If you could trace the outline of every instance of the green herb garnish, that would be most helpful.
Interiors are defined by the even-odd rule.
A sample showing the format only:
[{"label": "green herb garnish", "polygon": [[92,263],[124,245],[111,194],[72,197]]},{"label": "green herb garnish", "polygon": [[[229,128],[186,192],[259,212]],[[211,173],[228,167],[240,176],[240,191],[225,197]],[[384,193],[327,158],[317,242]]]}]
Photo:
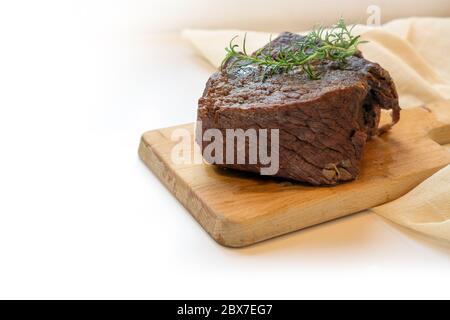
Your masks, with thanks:
[{"label": "green herb garnish", "polygon": [[[264,74],[269,73],[269,74],[286,72],[298,67],[302,69],[310,79],[318,79],[319,75],[315,67],[317,63],[323,60],[337,61],[340,66],[344,66],[346,62],[346,58],[352,56],[358,52],[358,45],[365,42],[360,40],[360,36],[354,36],[351,34],[353,27],[348,27],[343,19],[340,19],[338,23],[330,28],[326,28],[322,26],[316,28],[295,44],[292,48],[286,49],[280,48],[279,52],[275,55],[267,54],[263,52],[263,48],[251,55],[247,54],[246,49],[246,35],[244,38],[241,53],[239,45],[233,43],[237,36],[231,39],[229,46],[226,49],[226,56],[222,63],[222,68],[228,60],[232,58],[237,59],[232,63],[245,62],[238,66],[243,67],[251,64],[255,64],[265,68]],[[269,48],[269,52],[273,51]]]}]

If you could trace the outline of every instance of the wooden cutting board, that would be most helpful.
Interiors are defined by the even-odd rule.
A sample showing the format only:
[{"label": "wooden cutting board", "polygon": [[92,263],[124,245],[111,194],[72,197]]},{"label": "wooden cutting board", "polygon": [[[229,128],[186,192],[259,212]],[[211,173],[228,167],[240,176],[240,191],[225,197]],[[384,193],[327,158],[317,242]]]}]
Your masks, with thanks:
[{"label": "wooden cutting board", "polygon": [[361,173],[358,180],[332,187],[316,187],[229,170],[223,170],[207,164],[174,164],[171,160],[172,148],[180,141],[172,141],[171,136],[174,129],[188,129],[191,134],[191,143],[194,143],[193,134],[193,124],[172,127],[146,132],[142,137],[139,149],[139,154],[144,163],[148,166],[212,237],[220,244],[232,247],[241,247],[344,216],[391,201],[403,195],[443,167],[450,163],[450,153],[441,144],[450,143],[450,102],[440,102],[421,108],[404,110],[401,115],[402,119],[389,133],[369,141],[365,148]]}]

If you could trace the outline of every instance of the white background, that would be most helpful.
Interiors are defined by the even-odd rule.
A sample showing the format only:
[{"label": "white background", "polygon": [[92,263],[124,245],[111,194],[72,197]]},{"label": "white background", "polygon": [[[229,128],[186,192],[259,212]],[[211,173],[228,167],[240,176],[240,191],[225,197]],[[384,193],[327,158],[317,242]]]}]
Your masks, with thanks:
[{"label": "white background", "polygon": [[[310,1],[286,1],[263,1],[266,11],[254,3],[236,1],[179,1],[2,1],[0,7],[0,298],[450,298],[450,248],[394,225],[374,215],[362,213],[239,250],[223,248],[215,243],[138,159],[137,150],[140,135],[146,130],[194,121],[197,100],[212,69],[179,38],[177,30],[182,27],[235,27],[261,29],[299,29],[323,11],[323,20],[333,19],[338,10],[328,1],[317,1],[312,9]],[[384,1],[383,9],[389,19],[395,14],[449,15],[450,5],[446,1]],[[364,6],[349,6],[355,1],[342,1],[341,11],[355,19],[365,14]],[[293,10],[293,3],[309,4]]]}]

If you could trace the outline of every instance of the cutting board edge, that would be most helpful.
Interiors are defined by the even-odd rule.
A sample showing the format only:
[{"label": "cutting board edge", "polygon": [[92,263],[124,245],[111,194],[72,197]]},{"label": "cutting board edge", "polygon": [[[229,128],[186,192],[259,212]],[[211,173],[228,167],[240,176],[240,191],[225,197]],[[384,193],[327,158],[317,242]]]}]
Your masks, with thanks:
[{"label": "cutting board edge", "polygon": [[[172,129],[181,127],[192,131],[192,124],[184,124],[177,126],[146,131],[142,136],[139,146],[139,156],[145,164],[188,211],[191,215],[214,240],[223,246],[237,248],[247,246],[279,236],[354,214],[360,211],[374,207],[402,196],[450,162],[450,156],[446,156],[432,166],[421,172],[420,176],[413,174],[402,175],[398,182],[394,177],[386,182],[390,186],[370,200],[370,205],[363,207],[354,203],[347,205],[346,211],[327,205],[321,206],[314,202],[303,206],[293,206],[285,210],[279,210],[274,213],[266,210],[264,206],[258,206],[263,211],[255,212],[256,217],[234,213],[225,208],[218,202],[211,202],[210,197],[215,197],[192,186],[192,177],[185,174],[189,167],[174,166],[170,161],[166,141],[170,143]],[[450,126],[448,121],[450,117],[448,103],[437,102],[421,109],[408,111],[410,117],[424,119],[423,129],[412,128],[415,133],[419,132],[435,144],[439,145],[450,141]],[[366,196],[371,196],[370,190],[362,193]],[[369,190],[373,184],[371,180],[367,186]],[[418,110],[423,112],[418,115]],[[336,205],[340,206],[341,200]]]},{"label": "cutting board edge", "polygon": [[[158,152],[150,144],[145,141],[145,136],[159,130],[152,130],[144,133],[141,138],[138,151],[138,155],[142,161],[151,171],[187,210],[190,214],[215,241],[221,245],[227,247],[242,247],[243,245],[225,237],[230,233],[223,230],[233,229],[233,223],[223,216],[216,212],[210,209],[208,204],[203,201],[198,195],[192,192],[180,193],[179,190],[189,190],[188,184],[178,175],[170,169],[158,155]],[[182,184],[183,188],[176,188],[176,184]],[[250,245],[250,243],[244,246]]]},{"label": "cutting board edge", "polygon": [[[262,219],[258,217],[259,222],[262,226],[259,233],[252,232],[256,223],[251,219],[244,221],[239,221],[232,219],[226,217],[216,210],[211,209],[209,205],[197,194],[190,189],[188,183],[171,168],[169,168],[157,151],[153,146],[144,139],[152,133],[157,133],[158,130],[152,130],[143,134],[141,140],[138,153],[140,158],[144,163],[187,210],[191,215],[214,240],[221,245],[228,247],[237,248],[249,246],[276,237],[351,215],[370,208],[355,208],[354,210],[338,213],[332,217],[313,219],[305,223],[299,219],[287,226],[264,231],[263,225],[267,223],[270,218]],[[373,206],[379,205],[396,199],[406,193],[419,184],[416,179],[407,180],[403,179],[402,183],[409,186],[394,189],[405,191],[398,194],[389,194],[386,199],[376,201]],[[427,178],[439,170],[439,167],[429,169],[424,175],[423,179]],[[277,218],[284,219],[283,214]]]}]

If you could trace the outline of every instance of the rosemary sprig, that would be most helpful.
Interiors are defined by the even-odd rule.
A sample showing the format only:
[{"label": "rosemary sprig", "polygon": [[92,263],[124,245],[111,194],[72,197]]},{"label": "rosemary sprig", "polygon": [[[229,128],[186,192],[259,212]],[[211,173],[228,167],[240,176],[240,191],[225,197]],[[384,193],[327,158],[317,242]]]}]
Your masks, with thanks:
[{"label": "rosemary sprig", "polygon": [[[319,75],[315,67],[317,63],[323,60],[337,61],[340,66],[344,66],[348,57],[352,56],[358,52],[358,45],[365,42],[360,40],[360,36],[353,36],[352,31],[353,27],[348,27],[343,19],[340,19],[337,24],[330,28],[326,28],[322,26],[316,28],[309,33],[291,48],[287,49],[280,48],[279,52],[275,55],[267,54],[263,52],[263,48],[251,55],[247,54],[246,49],[246,35],[244,38],[241,52],[239,45],[233,43],[237,36],[231,39],[229,47],[225,48],[226,55],[222,63],[222,68],[231,58],[235,58],[233,64],[237,62],[244,62],[238,65],[242,67],[252,64],[256,64],[265,68],[264,74],[269,73],[270,74],[290,71],[298,66],[307,74],[310,79],[318,79]],[[273,50],[269,47],[269,53]]]}]

